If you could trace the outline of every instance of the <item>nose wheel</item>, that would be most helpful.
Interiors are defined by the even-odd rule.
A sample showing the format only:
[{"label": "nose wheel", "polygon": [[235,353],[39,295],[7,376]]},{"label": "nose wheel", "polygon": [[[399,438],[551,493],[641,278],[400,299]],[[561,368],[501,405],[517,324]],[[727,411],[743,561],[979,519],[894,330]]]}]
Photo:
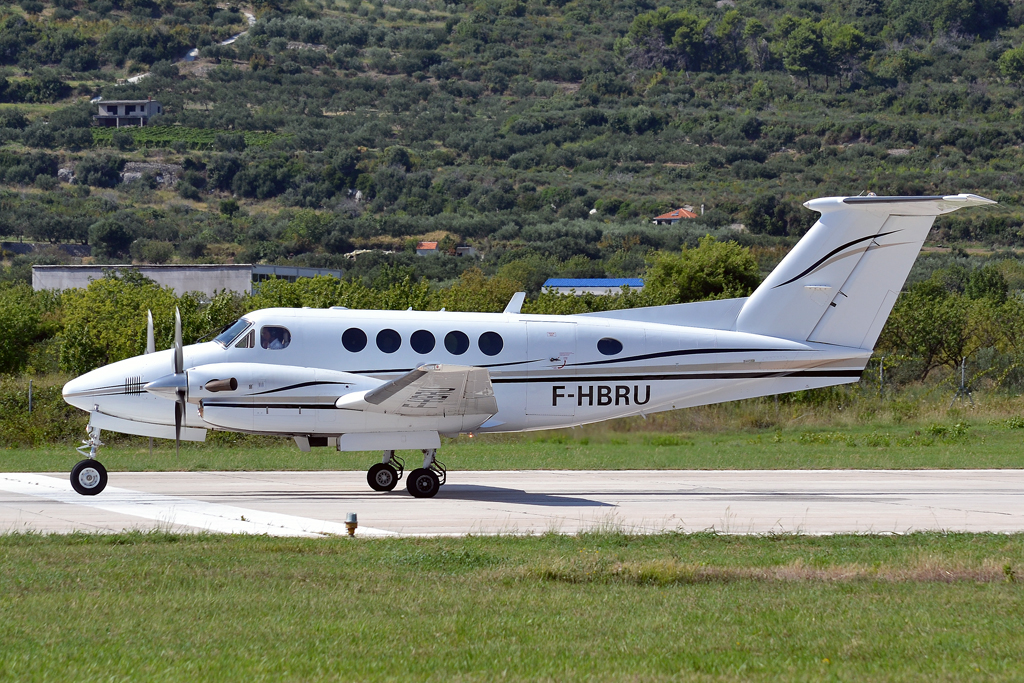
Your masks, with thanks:
[{"label": "nose wheel", "polygon": [[107,483],[108,478],[106,469],[98,460],[86,459],[76,464],[72,470],[70,478],[73,489],[79,494],[87,496],[96,495],[103,491]]}]

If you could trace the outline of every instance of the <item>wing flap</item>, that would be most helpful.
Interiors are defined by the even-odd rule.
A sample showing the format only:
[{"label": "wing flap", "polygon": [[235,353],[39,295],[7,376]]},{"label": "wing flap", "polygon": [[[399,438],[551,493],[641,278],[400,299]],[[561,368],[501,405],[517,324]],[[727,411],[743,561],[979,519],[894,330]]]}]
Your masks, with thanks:
[{"label": "wing flap", "polygon": [[398,378],[367,392],[353,392],[338,399],[336,406],[341,409],[362,410],[408,416],[433,417],[445,417],[465,415],[494,415],[498,410],[488,371],[483,368],[468,366],[437,364],[421,366]]}]

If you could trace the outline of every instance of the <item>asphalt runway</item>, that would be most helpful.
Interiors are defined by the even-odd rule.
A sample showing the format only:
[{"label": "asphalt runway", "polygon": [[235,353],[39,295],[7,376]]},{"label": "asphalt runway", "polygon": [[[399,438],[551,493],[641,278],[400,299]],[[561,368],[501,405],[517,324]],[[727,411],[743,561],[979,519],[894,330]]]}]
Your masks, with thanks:
[{"label": "asphalt runway", "polygon": [[802,471],[669,471],[552,471],[450,472],[449,481],[434,499],[413,499],[404,489],[404,479],[393,493],[372,493],[363,472],[223,472],[111,473],[108,488],[98,496],[86,497],[73,493],[67,474],[0,473],[0,532],[60,533],[161,529],[298,536],[345,534],[345,513],[358,513],[358,536],[571,533],[589,530],[618,530],[635,533],[714,531],[733,534],[903,533],[926,530],[982,532],[1024,532],[1024,470]]}]

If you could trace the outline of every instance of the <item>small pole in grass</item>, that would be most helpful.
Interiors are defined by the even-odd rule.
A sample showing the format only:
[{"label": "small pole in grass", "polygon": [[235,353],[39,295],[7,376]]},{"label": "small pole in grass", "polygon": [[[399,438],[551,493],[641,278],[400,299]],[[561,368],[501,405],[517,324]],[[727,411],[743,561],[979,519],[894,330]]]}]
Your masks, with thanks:
[{"label": "small pole in grass", "polygon": [[960,379],[958,388],[954,396],[949,405],[950,408],[958,399],[962,402],[965,396],[968,400],[973,408],[974,405],[972,393],[966,383],[966,357],[962,357]]},{"label": "small pole in grass", "polygon": [[28,390],[28,412],[30,416],[32,412],[33,394],[33,381],[29,379]]},{"label": "small pole in grass", "polygon": [[152,456],[153,448],[153,437],[149,437],[149,455]]},{"label": "small pole in grass", "polygon": [[882,396],[884,395],[884,360],[885,356],[880,357],[879,378],[879,395]]}]

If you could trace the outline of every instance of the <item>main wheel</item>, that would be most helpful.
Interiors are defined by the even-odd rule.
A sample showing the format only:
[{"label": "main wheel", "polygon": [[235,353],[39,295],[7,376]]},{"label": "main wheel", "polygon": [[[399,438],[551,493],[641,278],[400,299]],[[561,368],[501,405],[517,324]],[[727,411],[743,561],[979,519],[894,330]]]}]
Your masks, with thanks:
[{"label": "main wheel", "polygon": [[76,464],[72,470],[70,477],[72,486],[77,493],[88,496],[96,495],[103,491],[107,483],[108,477],[104,466],[96,460],[86,459]]},{"label": "main wheel", "polygon": [[412,496],[419,498],[427,498],[435,496],[439,490],[440,486],[439,480],[435,473],[428,469],[419,468],[410,473],[407,478],[407,489]]},{"label": "main wheel", "polygon": [[377,463],[370,468],[367,475],[367,480],[370,487],[376,491],[391,491],[396,487],[398,480],[398,474],[389,464]]}]

